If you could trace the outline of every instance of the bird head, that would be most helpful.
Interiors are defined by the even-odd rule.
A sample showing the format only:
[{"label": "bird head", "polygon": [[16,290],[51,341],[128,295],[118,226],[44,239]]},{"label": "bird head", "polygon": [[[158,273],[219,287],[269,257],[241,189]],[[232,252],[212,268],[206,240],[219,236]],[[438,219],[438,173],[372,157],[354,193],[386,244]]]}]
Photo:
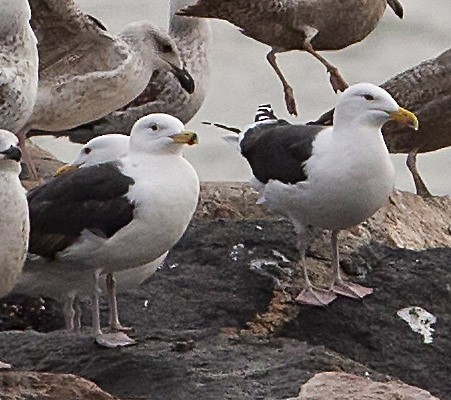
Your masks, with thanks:
[{"label": "bird head", "polygon": [[341,96],[336,106],[334,118],[334,126],[345,120],[350,121],[356,121],[363,124],[379,128],[380,129],[385,122],[391,119],[396,121],[402,125],[410,127],[416,130],[418,129],[418,119],[413,113],[399,106],[389,93],[383,89],[375,85],[367,83],[361,83],[348,87]]},{"label": "bird head", "polygon": [[193,145],[198,143],[197,133],[185,130],[183,123],[176,118],[168,114],[156,113],[143,117],[136,122],[131,130],[130,139],[130,151],[141,151],[151,153],[181,153],[183,145]]},{"label": "bird head", "polygon": [[181,59],[179,50],[174,40],[166,33],[158,29],[149,21],[138,21],[127,25],[121,33],[121,36],[127,38],[129,42],[132,41],[136,43],[140,43],[143,52],[146,58],[152,62],[152,68],[160,73],[166,71],[172,73],[179,82],[182,88],[189,94],[193,93],[195,89],[195,84],[193,79],[189,73],[185,68]]},{"label": "bird head", "polygon": [[4,162],[5,160],[14,162],[18,163],[20,161],[22,153],[19,147],[17,137],[12,133],[6,130],[0,130],[0,162]]},{"label": "bird head", "polygon": [[127,154],[129,146],[129,136],[118,134],[109,134],[94,138],[83,146],[73,161],[69,164],[67,164],[58,169],[55,174],[57,176],[76,169],[90,166],[112,161],[122,158]]}]

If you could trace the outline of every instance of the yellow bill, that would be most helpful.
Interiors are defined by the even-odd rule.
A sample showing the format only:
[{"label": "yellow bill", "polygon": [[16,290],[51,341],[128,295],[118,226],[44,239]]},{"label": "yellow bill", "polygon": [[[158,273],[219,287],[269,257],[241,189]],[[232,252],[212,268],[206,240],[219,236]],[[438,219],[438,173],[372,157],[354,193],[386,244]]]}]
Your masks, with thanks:
[{"label": "yellow bill", "polygon": [[67,164],[61,167],[55,172],[54,176],[57,176],[62,175],[74,170],[78,169],[78,166],[76,166],[69,164]]},{"label": "yellow bill", "polygon": [[390,113],[390,118],[395,121],[399,122],[401,125],[410,127],[416,130],[418,130],[419,124],[418,120],[415,114],[405,109],[400,107],[397,111],[393,112]]},{"label": "yellow bill", "polygon": [[193,145],[198,143],[198,137],[196,133],[192,131],[182,131],[181,133],[173,135],[171,137],[174,142],[175,143]]}]

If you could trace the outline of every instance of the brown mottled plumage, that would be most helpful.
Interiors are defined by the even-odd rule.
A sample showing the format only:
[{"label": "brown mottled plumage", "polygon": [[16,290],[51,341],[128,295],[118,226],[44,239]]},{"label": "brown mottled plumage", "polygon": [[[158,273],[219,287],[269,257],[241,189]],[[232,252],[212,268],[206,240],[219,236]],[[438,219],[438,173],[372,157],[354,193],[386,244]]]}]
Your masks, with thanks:
[{"label": "brown mottled plumage", "polygon": [[[335,91],[345,89],[347,84],[339,74],[337,68],[331,65],[315,51],[322,50],[339,50],[364,39],[376,26],[385,11],[387,0],[350,0],[344,1],[328,0],[199,0],[196,4],[183,10],[178,14],[188,16],[224,19],[239,27],[242,33],[272,47],[271,51],[267,57],[283,84],[288,111],[292,114],[297,114],[296,106],[292,90],[276,63],[275,54],[281,52],[293,50],[303,50],[309,52],[323,63],[331,75],[331,83]],[[389,5],[400,18],[404,10],[398,0],[388,0]]]},{"label": "brown mottled plumage", "polygon": [[[169,35],[159,31],[148,21],[135,22],[127,25],[118,35],[114,35],[105,30],[99,21],[83,13],[72,0],[30,0],[32,15],[31,22],[39,41],[38,47],[40,55],[39,86],[35,109],[26,128],[53,131],[71,128],[99,118],[123,106],[140,94],[147,85],[154,70],[170,64],[174,74],[182,74],[182,65],[177,48]],[[183,71],[185,78],[190,75]]]},{"label": "brown mottled plumage", "polygon": [[[102,135],[113,133],[129,134],[133,125],[139,118],[152,113],[167,113],[176,117],[186,124],[195,115],[203,103],[208,86],[210,73],[209,60],[211,33],[209,21],[203,19],[182,17],[173,13],[193,0],[171,0],[171,12],[169,34],[175,43],[184,67],[192,77],[195,83],[194,93],[189,93],[183,89],[179,82],[170,71],[169,68],[159,68],[152,76],[147,86],[141,94],[122,108],[94,121],[81,125],[69,130],[54,132],[55,136],[68,136],[71,141],[78,143],[86,143],[93,138]],[[32,135],[47,133],[33,131]]]}]

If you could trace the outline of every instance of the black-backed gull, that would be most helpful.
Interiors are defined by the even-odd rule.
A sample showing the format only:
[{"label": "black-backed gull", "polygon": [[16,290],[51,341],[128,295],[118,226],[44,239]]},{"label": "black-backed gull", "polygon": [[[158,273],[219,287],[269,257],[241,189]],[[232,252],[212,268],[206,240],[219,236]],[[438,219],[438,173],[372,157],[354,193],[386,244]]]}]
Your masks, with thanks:
[{"label": "black-backed gull", "polygon": [[[380,130],[386,120],[393,119],[406,126],[418,129],[418,122],[414,114],[400,107],[386,91],[374,85],[364,83],[351,86],[339,97],[332,127],[304,125],[293,125],[285,121],[265,117],[264,112],[257,118],[264,121],[253,124],[240,134],[240,150],[252,168],[254,188],[259,191],[259,202],[264,204],[271,210],[284,216],[292,222],[295,228],[306,282],[305,287],[297,298],[298,302],[314,305],[325,305],[334,300],[336,293],[355,298],[361,298],[371,293],[370,289],[343,279],[339,268],[338,237],[339,231],[357,225],[372,215],[387,201],[394,186],[395,172]],[[315,289],[308,278],[305,262],[305,253],[317,228],[332,230],[332,265],[334,277],[329,290]]]},{"label": "black-backed gull", "polygon": [[51,265],[57,268],[93,275],[93,331],[98,341],[106,345],[118,345],[114,335],[106,336],[101,334],[98,306],[98,275],[141,266],[158,258],[175,245],[186,229],[196,208],[199,192],[199,180],[191,164],[182,157],[183,145],[197,143],[197,136],[192,132],[185,131],[183,123],[174,117],[164,114],[153,114],[137,120],[131,132],[129,151],[120,161],[107,163],[79,169],[59,176],[29,193],[31,231],[30,235],[29,262]]}]

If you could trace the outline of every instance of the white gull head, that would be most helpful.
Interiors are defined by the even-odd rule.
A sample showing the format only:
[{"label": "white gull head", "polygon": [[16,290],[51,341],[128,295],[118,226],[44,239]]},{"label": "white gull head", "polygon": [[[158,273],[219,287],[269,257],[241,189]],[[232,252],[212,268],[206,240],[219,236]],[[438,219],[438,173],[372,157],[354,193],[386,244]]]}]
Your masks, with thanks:
[{"label": "white gull head", "polygon": [[360,83],[351,86],[343,92],[336,106],[334,118],[334,127],[338,128],[341,126],[355,126],[357,125],[380,129],[384,123],[390,119],[394,119],[402,124],[418,130],[418,121],[414,114],[400,107],[388,92],[378,86],[368,83]]},{"label": "white gull head", "polygon": [[178,119],[168,114],[156,113],[140,118],[134,125],[131,131],[130,138],[130,152],[142,152],[154,154],[165,154],[170,153],[177,154],[181,154],[182,150],[184,144],[192,145],[197,143],[197,135],[193,132],[185,130],[183,123]]},{"label": "white gull head", "polygon": [[72,166],[81,167],[86,167],[102,163],[113,161],[123,157],[128,153],[129,143],[129,136],[118,134],[109,134],[94,138],[87,143],[81,148],[79,153],[71,163]]}]

